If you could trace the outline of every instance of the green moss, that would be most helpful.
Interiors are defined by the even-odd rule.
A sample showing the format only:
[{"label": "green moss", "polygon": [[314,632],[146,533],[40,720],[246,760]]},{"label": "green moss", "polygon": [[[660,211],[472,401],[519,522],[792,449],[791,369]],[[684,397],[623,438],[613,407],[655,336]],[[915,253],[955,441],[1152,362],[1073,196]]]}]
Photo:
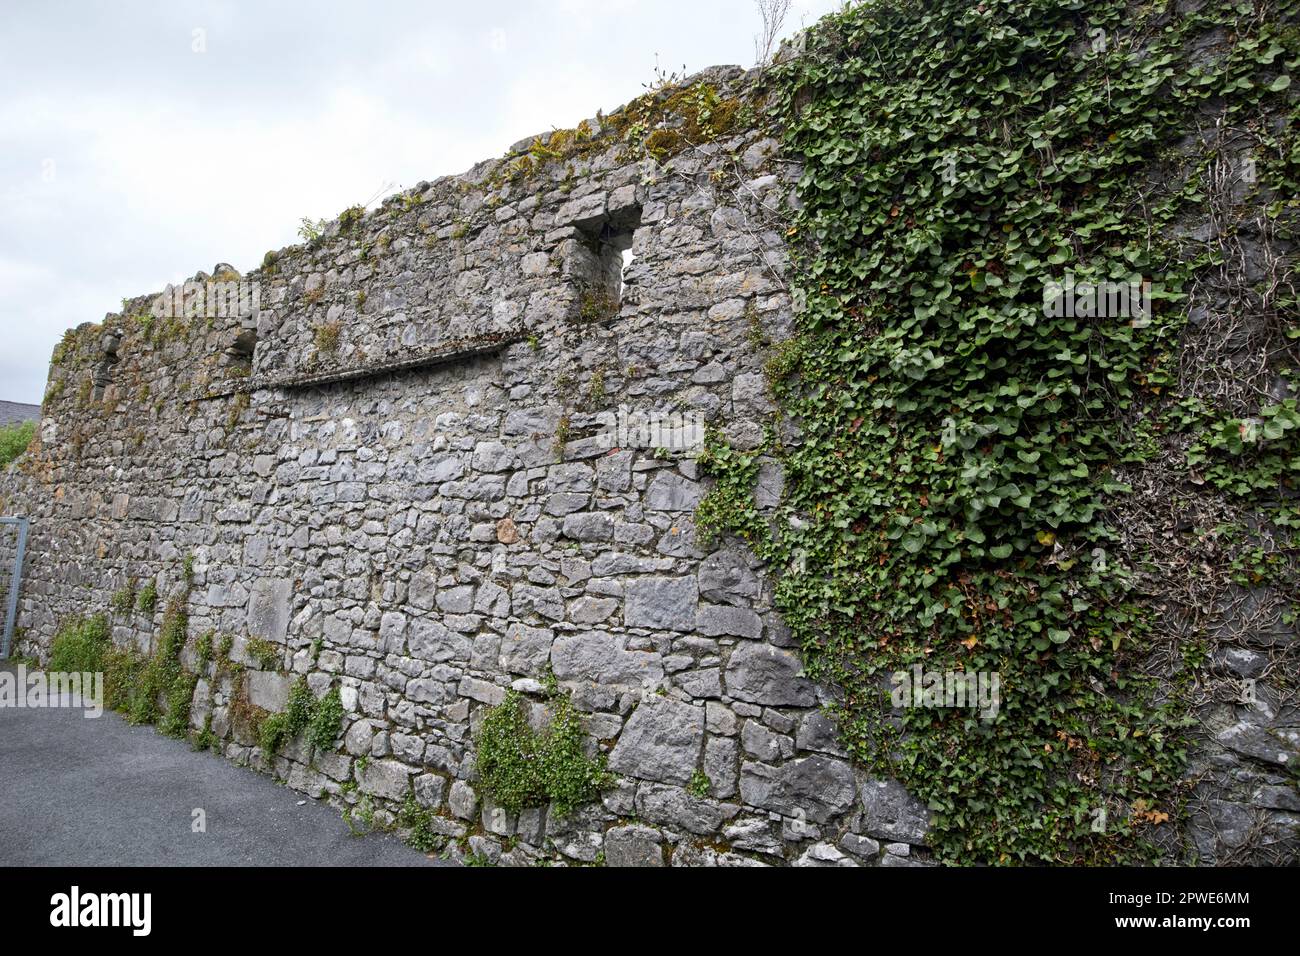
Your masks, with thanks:
[{"label": "green moss", "polygon": [[610,320],[618,316],[621,309],[621,304],[618,297],[599,287],[587,287],[581,292],[578,304],[578,317],[582,323],[596,323]]}]

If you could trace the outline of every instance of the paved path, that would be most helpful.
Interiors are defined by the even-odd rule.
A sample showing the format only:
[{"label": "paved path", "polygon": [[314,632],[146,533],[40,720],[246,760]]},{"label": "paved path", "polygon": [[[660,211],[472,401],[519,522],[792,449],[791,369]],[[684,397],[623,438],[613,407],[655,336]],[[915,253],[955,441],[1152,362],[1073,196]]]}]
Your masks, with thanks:
[{"label": "paved path", "polygon": [[[307,798],[253,771],[236,766],[212,754],[194,752],[186,742],[166,738],[149,726],[133,727],[113,712],[88,720],[79,709],[19,709],[0,706],[0,865],[173,866],[255,865],[421,866],[435,863],[389,834],[353,837],[337,810]],[[194,808],[206,810],[207,833],[191,833]]]}]

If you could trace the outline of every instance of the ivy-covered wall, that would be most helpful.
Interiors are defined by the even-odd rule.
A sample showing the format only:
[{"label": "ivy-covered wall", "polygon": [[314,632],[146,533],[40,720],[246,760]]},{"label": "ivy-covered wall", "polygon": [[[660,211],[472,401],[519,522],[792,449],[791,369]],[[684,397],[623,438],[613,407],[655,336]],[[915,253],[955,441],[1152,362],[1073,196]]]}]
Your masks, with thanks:
[{"label": "ivy-covered wall", "polygon": [[[803,441],[786,455],[788,522],[778,522],[759,553],[783,568],[776,602],[802,644],[809,675],[839,688],[838,717],[854,757],[899,777],[936,812],[934,847],[948,861],[1091,863],[1158,860],[1294,860],[1297,822],[1295,672],[1297,475],[1296,116],[1299,33],[1296,3],[946,2],[868,4],[822,22],[776,80],[787,149],[805,165],[793,227],[795,289],[806,304],[780,366],[783,410],[802,425]],[[1001,674],[1002,705],[994,721],[924,707],[892,712],[880,678],[914,667]]]},{"label": "ivy-covered wall", "polygon": [[[4,508],[34,519],[19,649],[49,664],[104,668],[112,706],[336,804],[355,827],[394,826],[416,845],[481,861],[699,865],[1295,861],[1297,821],[1295,407],[1296,3],[933,2],[864,4],[818,22],[763,71],[715,70],[656,89],[621,110],[519,144],[506,156],[316,227],[245,276],[219,264],[215,278],[258,284],[260,303],[151,319],[149,295],[71,333],[55,354],[38,440],[0,482]],[[899,675],[970,675],[984,709],[899,694]],[[630,414],[668,423],[653,439],[617,427]]]}]

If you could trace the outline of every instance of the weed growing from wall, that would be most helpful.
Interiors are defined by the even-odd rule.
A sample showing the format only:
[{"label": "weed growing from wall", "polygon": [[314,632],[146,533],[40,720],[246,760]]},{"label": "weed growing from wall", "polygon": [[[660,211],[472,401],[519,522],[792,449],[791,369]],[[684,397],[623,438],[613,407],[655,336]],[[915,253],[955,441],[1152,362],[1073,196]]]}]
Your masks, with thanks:
[{"label": "weed growing from wall", "polygon": [[614,777],[606,771],[604,754],[591,759],[585,754],[579,717],[566,696],[553,697],[554,711],[547,728],[540,732],[531,727],[525,714],[523,697],[511,690],[503,702],[490,710],[484,719],[477,741],[476,767],[479,780],[484,790],[509,812],[516,813],[525,808],[550,803],[554,812],[563,817],[582,804],[597,798],[601,789],[609,785]]},{"label": "weed growing from wall", "polygon": [[342,703],[339,688],[332,689],[316,703],[307,730],[307,739],[317,750],[329,752],[333,750],[338,737],[345,712]]},{"label": "weed growing from wall", "polygon": [[68,622],[58,631],[52,643],[49,667],[51,671],[70,673],[92,673],[101,671],[105,653],[111,646],[108,623],[105,617],[98,615]]}]

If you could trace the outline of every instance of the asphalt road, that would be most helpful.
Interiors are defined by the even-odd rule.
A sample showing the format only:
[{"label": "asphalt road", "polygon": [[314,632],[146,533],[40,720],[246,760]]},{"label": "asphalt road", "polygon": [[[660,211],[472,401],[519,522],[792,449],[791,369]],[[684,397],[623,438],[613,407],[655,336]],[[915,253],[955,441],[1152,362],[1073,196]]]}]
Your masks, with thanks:
[{"label": "asphalt road", "polygon": [[[87,720],[80,709],[36,709],[0,707],[0,866],[424,866],[437,864],[389,834],[353,836],[338,811],[212,754],[195,752],[186,743],[161,736],[153,727],[132,727],[114,712]],[[192,833],[193,810],[205,810],[206,833]]]}]

